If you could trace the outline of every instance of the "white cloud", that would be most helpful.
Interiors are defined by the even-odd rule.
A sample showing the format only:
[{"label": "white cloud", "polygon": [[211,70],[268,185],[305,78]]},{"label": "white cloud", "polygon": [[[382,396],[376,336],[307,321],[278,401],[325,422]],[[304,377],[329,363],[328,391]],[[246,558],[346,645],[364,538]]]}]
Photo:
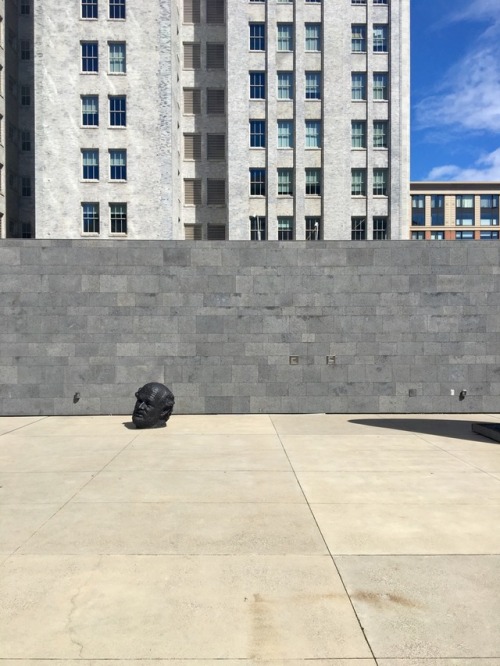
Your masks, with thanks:
[{"label": "white cloud", "polygon": [[483,156],[475,162],[473,167],[462,168],[451,164],[436,167],[432,169],[424,180],[437,181],[474,181],[472,182],[484,181],[488,182],[495,181],[500,182],[500,147],[492,152]]},{"label": "white cloud", "polygon": [[415,105],[416,122],[418,129],[444,128],[455,133],[465,131],[500,132],[500,59],[498,55],[500,35],[500,0],[469,0],[464,9],[458,10],[449,17],[449,21],[475,21],[479,19],[488,21],[488,26],[473,45],[468,49],[464,49],[464,55],[447,73],[445,79],[438,84],[435,93],[424,98]]}]

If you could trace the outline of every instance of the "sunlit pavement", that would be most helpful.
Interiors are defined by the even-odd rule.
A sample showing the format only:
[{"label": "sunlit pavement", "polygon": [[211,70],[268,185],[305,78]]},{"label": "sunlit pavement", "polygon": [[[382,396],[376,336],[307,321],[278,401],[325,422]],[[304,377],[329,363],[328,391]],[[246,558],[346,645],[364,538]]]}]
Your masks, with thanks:
[{"label": "sunlit pavement", "polygon": [[0,417],[0,666],[48,666],[135,663],[147,666],[188,666],[195,664],[238,666],[267,661],[295,666],[314,659],[316,666],[500,666],[500,444],[472,432],[471,422],[500,423],[500,415],[251,415],[173,416],[166,429],[137,431],[126,416],[64,417]]}]

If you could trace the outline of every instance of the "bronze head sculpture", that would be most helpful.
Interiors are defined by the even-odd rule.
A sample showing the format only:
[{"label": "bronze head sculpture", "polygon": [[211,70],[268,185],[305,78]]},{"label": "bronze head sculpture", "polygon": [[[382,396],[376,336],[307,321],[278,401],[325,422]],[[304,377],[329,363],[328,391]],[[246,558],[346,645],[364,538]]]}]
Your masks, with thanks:
[{"label": "bronze head sculpture", "polygon": [[168,420],[173,410],[175,400],[173,394],[165,385],[155,382],[151,382],[138,389],[135,395],[137,399],[132,416],[132,420],[137,429],[165,427]]}]

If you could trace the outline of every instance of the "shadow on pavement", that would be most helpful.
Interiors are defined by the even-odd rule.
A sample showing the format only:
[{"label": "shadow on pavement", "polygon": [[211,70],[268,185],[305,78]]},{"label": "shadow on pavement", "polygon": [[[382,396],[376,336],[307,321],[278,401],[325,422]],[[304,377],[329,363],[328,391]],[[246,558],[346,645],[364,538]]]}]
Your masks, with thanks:
[{"label": "shadow on pavement", "polygon": [[500,427],[500,422],[486,422],[478,419],[473,421],[446,419],[441,420],[437,419],[409,418],[367,418],[365,419],[352,419],[348,422],[355,424],[417,433],[484,442],[485,438],[491,444],[498,444],[498,442],[490,440],[487,436],[483,436],[472,431],[472,423],[480,423],[484,426],[496,429]]}]

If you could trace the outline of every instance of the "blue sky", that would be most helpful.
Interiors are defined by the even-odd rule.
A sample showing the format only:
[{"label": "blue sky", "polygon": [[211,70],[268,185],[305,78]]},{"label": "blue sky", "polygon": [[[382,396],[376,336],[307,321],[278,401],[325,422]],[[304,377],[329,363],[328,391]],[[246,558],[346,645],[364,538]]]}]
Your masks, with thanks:
[{"label": "blue sky", "polygon": [[411,0],[411,39],[412,139],[411,180],[460,181],[500,181],[500,0]]}]

